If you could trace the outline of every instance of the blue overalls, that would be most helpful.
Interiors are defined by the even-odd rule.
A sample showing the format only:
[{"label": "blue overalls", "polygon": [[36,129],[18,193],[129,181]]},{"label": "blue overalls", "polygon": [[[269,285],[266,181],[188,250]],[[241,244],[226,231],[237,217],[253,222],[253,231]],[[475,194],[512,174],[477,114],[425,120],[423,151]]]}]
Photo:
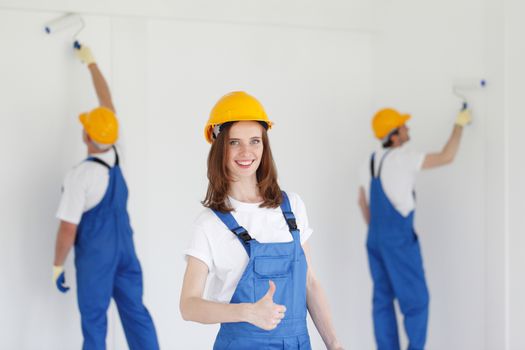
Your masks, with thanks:
[{"label": "blue overalls", "polygon": [[369,263],[374,286],[373,293],[373,309],[374,329],[378,350],[400,350],[395,311],[393,300],[397,298],[404,317],[404,324],[409,342],[408,350],[423,350],[425,345],[428,317],[429,294],[426,284],[421,254],[417,236],[413,228],[414,210],[406,217],[402,216],[395,208],[385,194],[380,177],[383,161],[389,152],[386,152],[381,160],[377,176],[375,176],[374,153],[371,158],[371,173],[372,177],[370,191],[370,220],[367,243]]},{"label": "blue overalls", "polygon": [[98,163],[109,169],[109,180],[107,189],[103,198],[99,204],[84,213],[78,226],[75,247],[75,259],[79,309],[81,314],[82,330],[84,338],[83,349],[88,350],[106,349],[107,311],[112,296],[116,303],[129,347],[133,350],[155,350],[159,348],[153,321],[142,301],[143,289],[142,272],[134,247],[127,208],[128,190],[119,165],[118,155],[115,148],[116,159],[115,166],[111,167],[98,158],[90,157],[86,160]]},{"label": "blue overalls", "polygon": [[281,209],[294,241],[283,243],[261,243],[251,237],[245,229],[237,223],[232,214],[214,211],[219,218],[238,238],[249,256],[249,262],[238,284],[230,303],[255,303],[265,295],[269,288],[269,279],[275,283],[276,289],[273,300],[276,304],[285,305],[287,310],[285,316],[275,329],[267,331],[245,322],[221,324],[213,349],[218,350],[277,350],[290,349],[311,350],[306,320],[307,315],[306,294],[306,286],[307,264],[300,240],[300,234],[286,193],[282,192],[283,199]]}]

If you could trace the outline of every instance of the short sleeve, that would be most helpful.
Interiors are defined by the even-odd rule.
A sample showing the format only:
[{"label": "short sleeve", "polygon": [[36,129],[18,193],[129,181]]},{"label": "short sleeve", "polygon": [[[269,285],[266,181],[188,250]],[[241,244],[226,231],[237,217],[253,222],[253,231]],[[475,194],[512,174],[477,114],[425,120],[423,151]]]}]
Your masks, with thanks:
[{"label": "short sleeve", "polygon": [[198,225],[194,225],[192,239],[187,249],[183,253],[186,260],[189,255],[200,260],[205,263],[208,267],[209,271],[212,271],[213,263],[213,258],[209,240],[205,232],[204,228]]},{"label": "short sleeve", "polygon": [[313,230],[310,226],[305,205],[299,195],[295,194],[291,194],[294,198],[289,200],[292,202],[292,209],[296,218],[297,224],[300,231],[301,244],[303,244],[309,239],[313,232]]},{"label": "short sleeve", "polygon": [[415,172],[417,172],[421,171],[425,158],[426,154],[421,152],[413,151],[407,153],[407,161],[410,165],[410,169],[411,169]]},{"label": "short sleeve", "polygon": [[74,224],[78,225],[81,219],[85,206],[86,196],[85,187],[80,178],[73,170],[67,174],[63,183],[61,197],[56,216],[59,219]]}]

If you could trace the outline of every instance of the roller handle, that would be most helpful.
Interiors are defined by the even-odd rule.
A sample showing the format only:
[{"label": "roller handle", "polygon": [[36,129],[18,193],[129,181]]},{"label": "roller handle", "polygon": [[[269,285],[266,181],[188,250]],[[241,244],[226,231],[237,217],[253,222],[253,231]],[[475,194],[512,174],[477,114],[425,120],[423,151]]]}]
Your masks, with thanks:
[{"label": "roller handle", "polygon": [[81,49],[81,45],[79,41],[77,40],[75,40],[73,44],[74,49],[80,50]]}]

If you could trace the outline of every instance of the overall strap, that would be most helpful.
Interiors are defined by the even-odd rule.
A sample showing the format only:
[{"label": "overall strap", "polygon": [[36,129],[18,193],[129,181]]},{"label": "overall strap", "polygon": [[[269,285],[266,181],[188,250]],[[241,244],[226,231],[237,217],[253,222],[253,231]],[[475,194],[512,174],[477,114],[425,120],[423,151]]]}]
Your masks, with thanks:
[{"label": "overall strap", "polygon": [[[377,177],[378,179],[381,175],[381,172],[384,160],[385,160],[386,156],[390,153],[392,149],[388,149],[383,155],[380,162],[378,172]],[[371,174],[372,178],[375,178],[375,152],[374,152],[371,157],[371,161],[370,165],[371,169]]]},{"label": "overall strap", "polygon": [[[99,164],[105,166],[109,171],[111,168],[111,166],[102,160],[96,157],[91,156],[87,158],[86,161],[91,161]],[[115,166],[118,166],[119,164],[119,157],[116,149],[114,145],[112,147],[115,153]]]},{"label": "overall strap", "polygon": [[282,195],[282,202],[280,206],[284,217],[289,228],[289,230],[296,245],[294,249],[294,259],[296,262],[299,258],[300,250],[296,248],[301,246],[300,235],[299,229],[298,229],[295,216],[292,211],[289,199],[285,191],[281,191]]},{"label": "overall strap", "polygon": [[100,159],[95,157],[89,157],[85,160],[87,161],[91,161],[99,164],[106,167],[109,171],[111,168],[107,163]]},{"label": "overall strap", "polygon": [[371,156],[370,165],[371,177],[374,178],[375,178],[375,151]]},{"label": "overall strap", "polygon": [[298,231],[295,215],[293,214],[288,196],[287,196],[286,192],[282,191],[282,202],[280,206],[284,217],[289,228],[290,232],[297,231]]},{"label": "overall strap", "polygon": [[114,150],[115,154],[115,166],[119,166],[119,156],[116,148],[113,144],[112,149]]},{"label": "overall strap", "polygon": [[239,225],[233,216],[230,212],[221,212],[217,210],[212,210],[216,215],[227,227],[233,234],[235,234],[247,252],[248,256],[250,256],[250,252],[249,243],[252,239],[251,237],[245,228]]}]

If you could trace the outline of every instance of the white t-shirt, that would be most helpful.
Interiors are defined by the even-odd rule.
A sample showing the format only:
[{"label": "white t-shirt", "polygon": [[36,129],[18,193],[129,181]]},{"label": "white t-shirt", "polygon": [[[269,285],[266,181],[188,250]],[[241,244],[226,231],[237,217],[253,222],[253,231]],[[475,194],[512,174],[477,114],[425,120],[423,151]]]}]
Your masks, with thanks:
[{"label": "white t-shirt", "polygon": [[[227,303],[231,300],[240,279],[248,263],[249,259],[245,249],[238,239],[214,213],[211,209],[205,208],[194,222],[193,231],[193,238],[188,248],[184,252],[185,256],[192,256],[204,262],[209,268],[208,282],[205,294],[206,299],[218,302]],[[249,232],[250,236],[261,243],[288,242],[293,240],[292,236],[283,215],[280,207],[274,209],[260,208],[258,204],[240,202],[230,197],[231,204],[234,209],[232,214],[240,226],[244,227]],[[301,244],[304,244],[313,232],[309,225],[305,206],[300,197],[294,193],[287,193],[290,201],[291,208],[296,218],[297,225],[300,232]]]},{"label": "white t-shirt", "polygon": [[[60,220],[75,224],[79,224],[83,213],[95,207],[103,198],[107,189],[109,178],[109,173],[107,168],[98,163],[90,161],[83,161],[69,171],[65,177],[62,188],[62,194],[56,216]],[[115,153],[113,149],[106,151],[107,152],[90,155],[103,161],[112,167],[115,163]]]},{"label": "white t-shirt", "polygon": [[[403,146],[391,149],[389,153],[384,160],[380,177],[385,194],[396,209],[405,217],[409,215],[415,208],[415,201],[413,193],[417,173],[421,170],[426,154],[410,150],[405,144]],[[371,178],[370,163],[370,154],[362,167],[360,177],[361,185],[365,190],[367,201],[369,203],[369,195]],[[383,156],[388,149],[380,148],[375,153],[375,158],[374,162],[376,177]]]}]

